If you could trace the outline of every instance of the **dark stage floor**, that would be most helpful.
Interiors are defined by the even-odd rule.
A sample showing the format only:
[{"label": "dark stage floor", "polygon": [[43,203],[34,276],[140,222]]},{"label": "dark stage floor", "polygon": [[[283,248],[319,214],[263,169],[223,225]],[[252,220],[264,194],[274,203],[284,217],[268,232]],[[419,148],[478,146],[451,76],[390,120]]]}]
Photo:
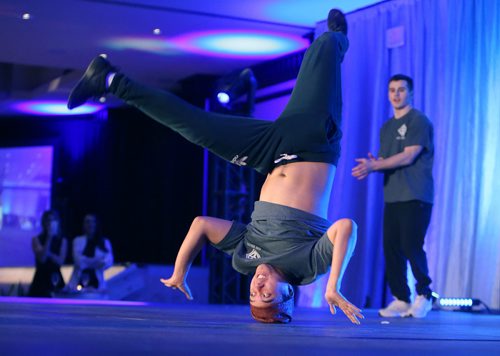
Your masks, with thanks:
[{"label": "dark stage floor", "polygon": [[249,318],[248,306],[190,305],[171,305],[117,302],[95,302],[17,298],[0,298],[0,354],[4,356],[11,355],[224,355],[358,355],[362,354],[371,355],[397,354],[406,355],[500,355],[500,315],[473,314],[447,311],[434,311],[425,319],[386,319],[378,317],[376,310],[365,310],[366,318],[360,326],[352,325],[343,315],[331,316],[327,309],[297,309],[293,323],[286,325],[271,325],[256,323]]}]

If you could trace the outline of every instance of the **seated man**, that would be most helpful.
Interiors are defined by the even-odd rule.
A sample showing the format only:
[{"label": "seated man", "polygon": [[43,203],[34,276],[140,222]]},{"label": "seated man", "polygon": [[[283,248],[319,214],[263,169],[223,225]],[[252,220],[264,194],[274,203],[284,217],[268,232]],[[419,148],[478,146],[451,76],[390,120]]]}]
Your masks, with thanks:
[{"label": "seated man", "polygon": [[360,310],[345,299],[340,292],[341,280],[356,243],[356,225],[350,220],[344,219],[331,224],[326,218],[340,147],[341,88],[340,81],[340,65],[348,48],[347,25],[344,15],[339,10],[331,10],[328,19],[329,31],[314,41],[306,53],[290,100],[280,117],[274,122],[206,112],[192,106],[169,93],[148,88],[133,81],[118,71],[104,58],[98,57],[93,60],[82,78],[70,95],[68,105],[70,109],[79,106],[92,97],[99,97],[109,92],[139,109],[155,120],[179,133],[188,140],[235,164],[250,167],[267,176],[254,210],[251,223],[247,226],[234,222],[208,217],[196,217],[178,253],[172,277],[161,280],[166,286],[181,290],[190,300],[192,296],[186,280],[192,262],[207,240],[217,248],[233,256],[233,267],[243,274],[254,274],[250,289],[251,316],[262,322],[290,322],[293,309],[292,284],[309,284],[331,269],[325,295],[332,314],[338,306],[353,323],[359,324]]}]

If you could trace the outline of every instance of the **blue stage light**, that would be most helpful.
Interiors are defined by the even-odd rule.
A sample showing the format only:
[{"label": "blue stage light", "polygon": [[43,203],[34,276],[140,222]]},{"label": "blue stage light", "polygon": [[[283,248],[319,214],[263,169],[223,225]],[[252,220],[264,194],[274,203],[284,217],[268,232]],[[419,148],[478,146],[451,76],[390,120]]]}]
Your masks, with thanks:
[{"label": "blue stage light", "polygon": [[222,104],[228,104],[230,100],[230,96],[225,92],[219,92],[217,95],[217,97],[218,101]]},{"label": "blue stage light", "polygon": [[465,308],[469,308],[480,304],[480,300],[478,299],[466,298],[440,298],[439,301],[439,305],[443,307],[450,307]]},{"label": "blue stage light", "polygon": [[246,69],[234,71],[219,79],[216,83],[216,89],[214,92],[218,102],[227,109],[236,109],[233,106],[234,102],[239,98],[246,95],[246,103],[244,106],[245,115],[250,116],[254,109],[255,103],[255,93],[257,86],[257,82],[255,76],[250,68],[244,68]]},{"label": "blue stage light", "polygon": [[439,301],[439,305],[443,307],[470,307],[474,304],[474,300],[471,298],[440,298]]},{"label": "blue stage light", "polygon": [[449,310],[467,312],[482,312],[491,313],[491,311],[485,303],[479,299],[473,298],[438,298],[438,303],[440,308],[444,310]]}]

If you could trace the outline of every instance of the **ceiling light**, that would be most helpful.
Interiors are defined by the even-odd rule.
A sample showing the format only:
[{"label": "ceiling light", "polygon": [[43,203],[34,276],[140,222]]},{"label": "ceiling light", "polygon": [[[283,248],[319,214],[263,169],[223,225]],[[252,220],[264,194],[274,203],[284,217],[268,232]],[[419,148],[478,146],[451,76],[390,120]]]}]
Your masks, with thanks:
[{"label": "ceiling light", "polygon": [[292,35],[274,32],[260,31],[236,30],[227,30],[223,31],[212,31],[191,33],[186,35],[180,36],[171,40],[174,45],[182,50],[210,56],[248,59],[249,58],[269,59],[303,49],[309,45],[309,41],[299,36]]},{"label": "ceiling light", "polygon": [[180,53],[179,49],[174,48],[174,46],[166,41],[160,37],[153,38],[149,37],[131,37],[111,38],[106,40],[101,44],[108,48],[119,51],[127,50],[131,49],[141,51],[152,53],[160,55],[175,55]]}]

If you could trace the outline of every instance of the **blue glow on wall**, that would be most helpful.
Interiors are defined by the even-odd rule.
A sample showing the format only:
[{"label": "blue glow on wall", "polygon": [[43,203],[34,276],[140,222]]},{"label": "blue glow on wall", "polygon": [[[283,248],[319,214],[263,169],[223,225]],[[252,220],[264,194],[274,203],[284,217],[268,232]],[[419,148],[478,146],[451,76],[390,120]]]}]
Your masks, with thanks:
[{"label": "blue glow on wall", "polygon": [[105,106],[101,105],[91,104],[86,104],[72,110],[68,110],[66,101],[27,101],[14,104],[13,109],[19,112],[34,115],[61,115],[65,116],[74,115],[85,115],[92,114],[104,109]]}]

